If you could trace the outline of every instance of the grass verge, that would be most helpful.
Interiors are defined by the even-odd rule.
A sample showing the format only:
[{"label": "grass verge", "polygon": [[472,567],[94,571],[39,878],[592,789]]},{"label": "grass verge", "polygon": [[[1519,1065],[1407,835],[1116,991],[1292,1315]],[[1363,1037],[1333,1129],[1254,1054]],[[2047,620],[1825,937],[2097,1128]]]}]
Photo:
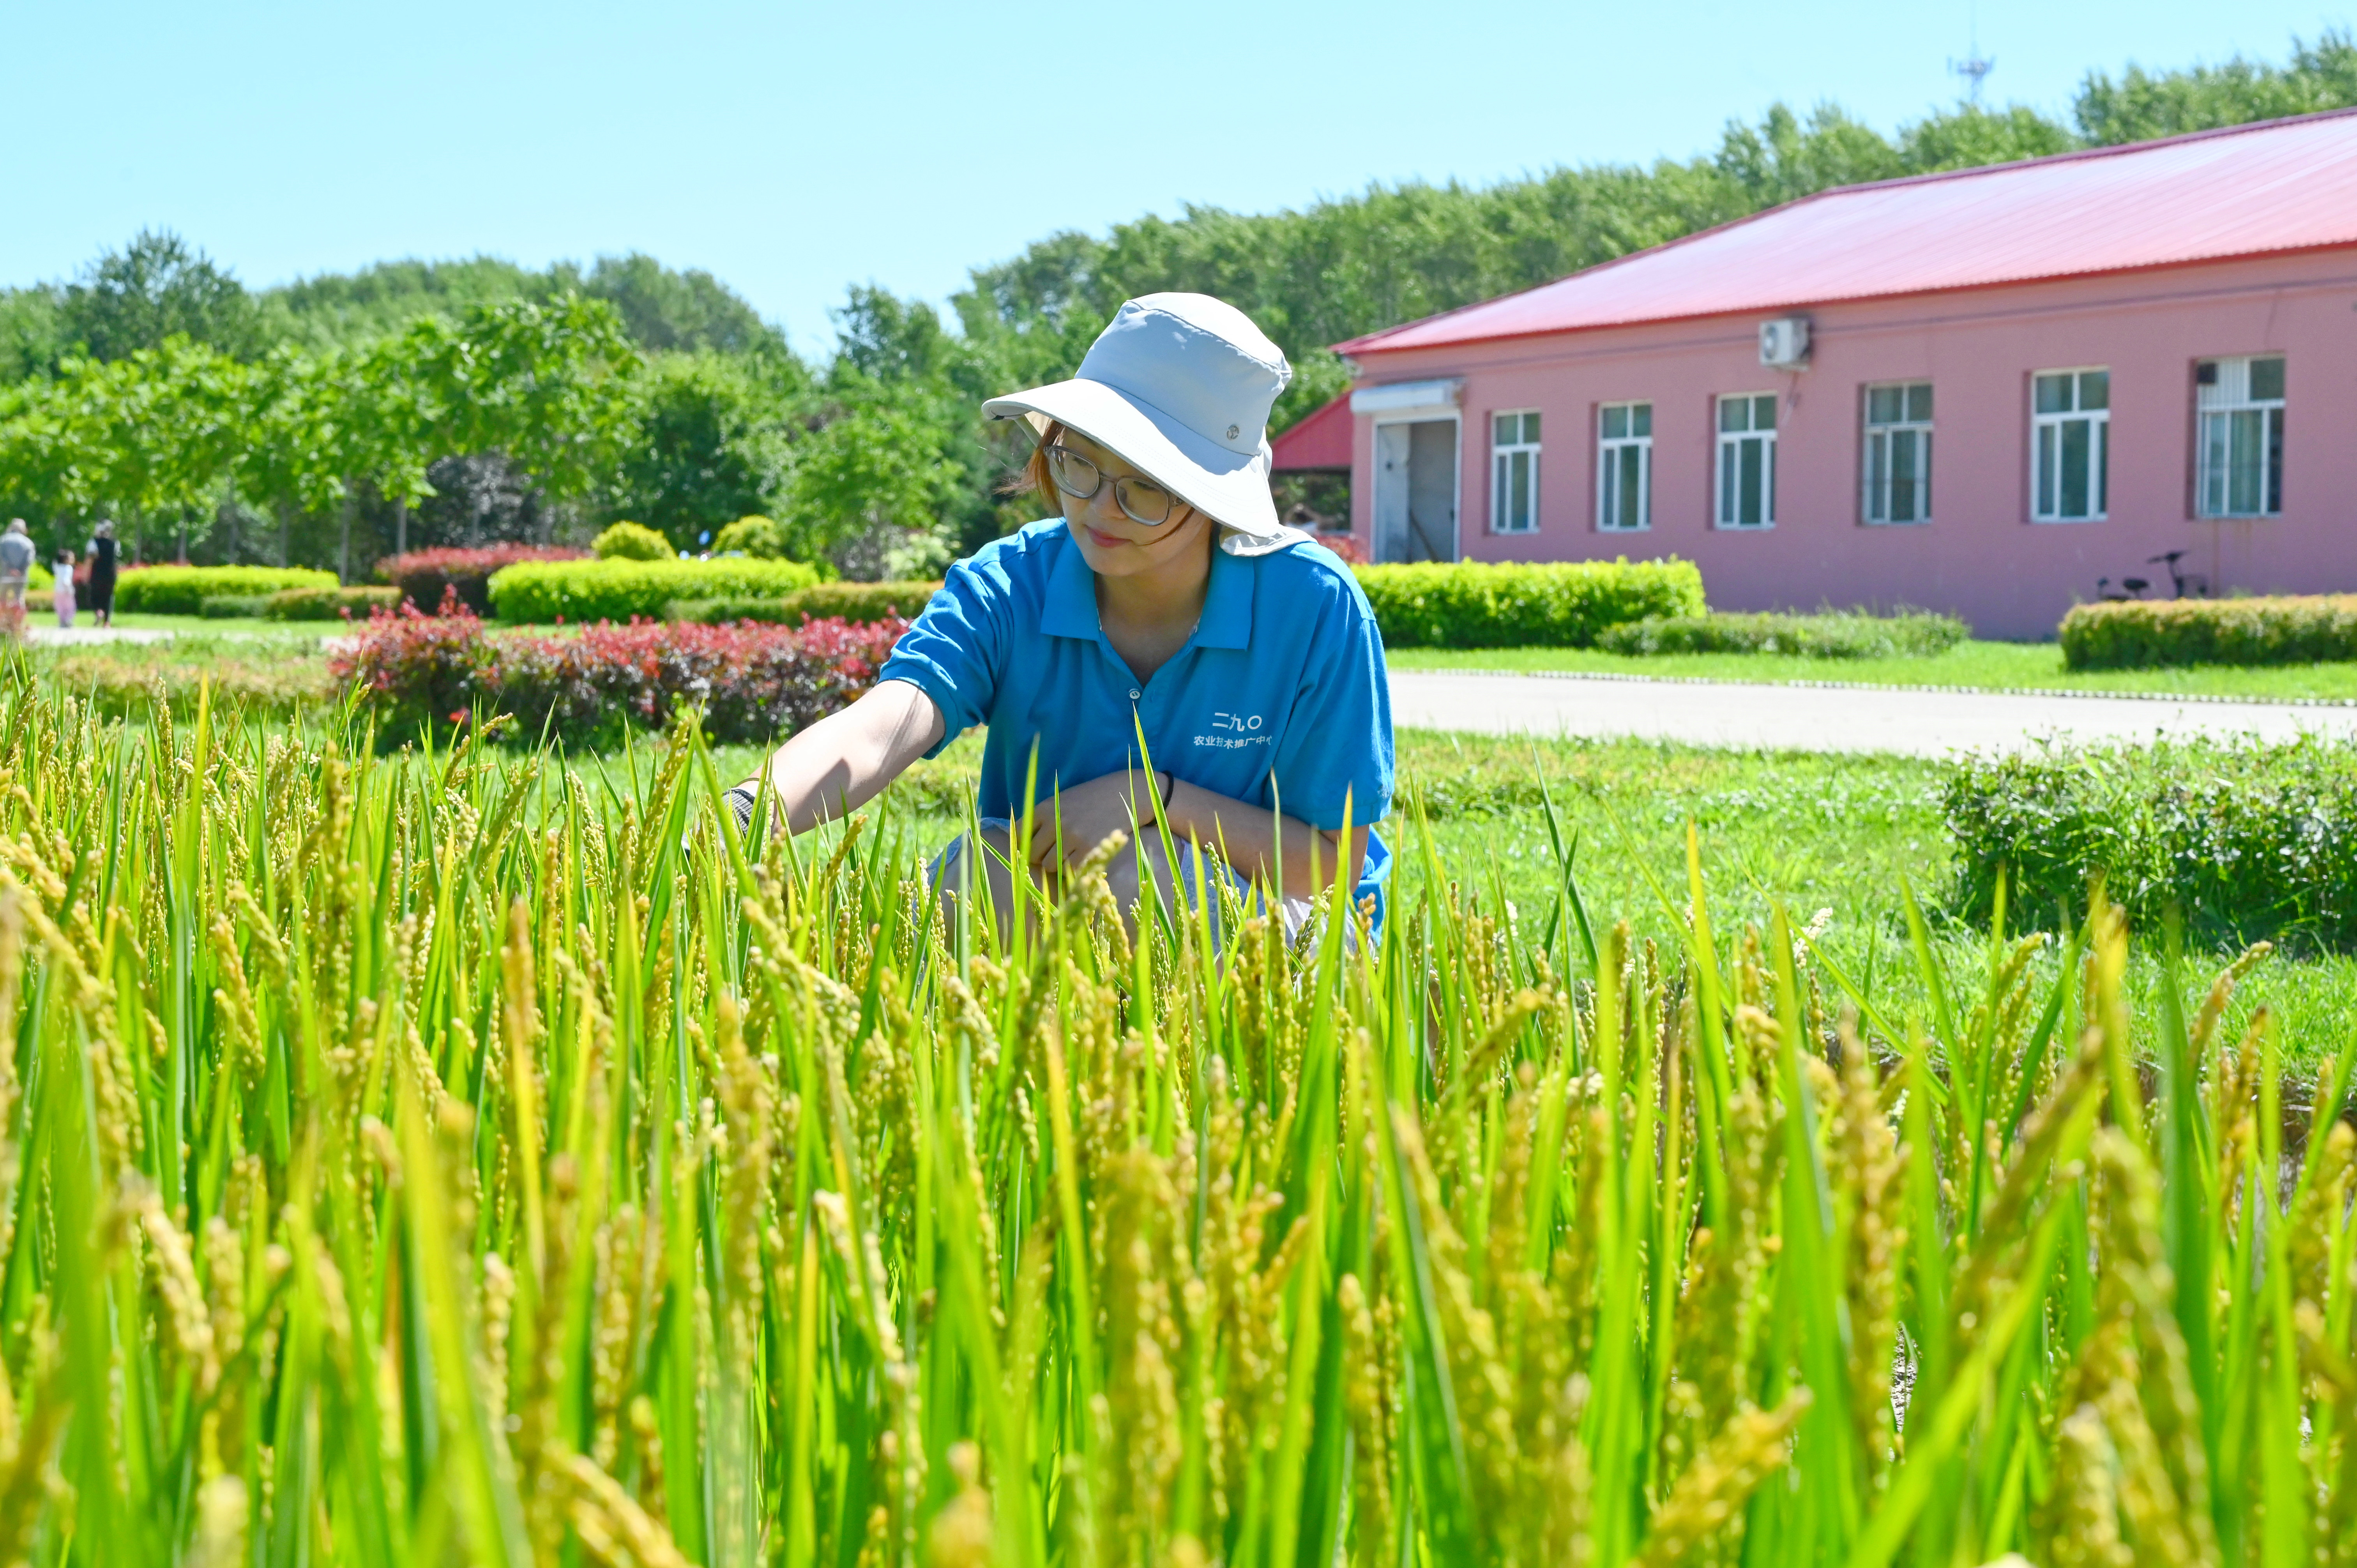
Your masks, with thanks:
[{"label": "grass verge", "polygon": [[1828,660],[1761,654],[1685,654],[1641,657],[1576,649],[1444,650],[1405,649],[1388,652],[1394,670],[1480,670],[1522,672],[1600,673],[1655,678],[1678,677],[1768,684],[1811,681],[1841,681],[1879,685],[2053,690],[2273,699],[2324,698],[2357,700],[2357,662],[2262,668],[2201,666],[2135,671],[2066,671],[2056,644],[1969,641],[1936,656]]}]

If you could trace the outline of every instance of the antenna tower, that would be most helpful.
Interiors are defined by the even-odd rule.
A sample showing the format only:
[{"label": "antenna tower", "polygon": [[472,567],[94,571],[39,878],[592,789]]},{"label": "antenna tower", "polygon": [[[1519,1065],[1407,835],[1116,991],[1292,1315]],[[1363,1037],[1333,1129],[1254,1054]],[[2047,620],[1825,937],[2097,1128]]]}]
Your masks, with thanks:
[{"label": "antenna tower", "polygon": [[1968,56],[1961,62],[1952,58],[1947,62],[1951,73],[1967,80],[1969,102],[1977,109],[1981,102],[1984,79],[1995,69],[1995,59],[1982,55],[1977,45],[1976,5],[1973,14]]}]

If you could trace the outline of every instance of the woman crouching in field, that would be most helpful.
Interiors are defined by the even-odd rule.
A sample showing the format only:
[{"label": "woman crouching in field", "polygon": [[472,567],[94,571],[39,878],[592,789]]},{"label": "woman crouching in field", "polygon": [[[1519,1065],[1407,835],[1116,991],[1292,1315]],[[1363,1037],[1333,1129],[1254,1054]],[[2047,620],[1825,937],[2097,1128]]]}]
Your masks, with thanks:
[{"label": "woman crouching in field", "polygon": [[[909,765],[977,724],[988,726],[977,803],[980,856],[962,841],[942,857],[941,886],[969,888],[978,863],[996,911],[1010,908],[1017,832],[1036,745],[1038,815],[1028,873],[1053,881],[1115,830],[1136,832],[1144,852],[1117,854],[1107,872],[1125,911],[1141,893],[1139,861],[1168,898],[1175,880],[1157,822],[1177,847],[1177,885],[1223,875],[1239,891],[1282,888],[1288,929],[1307,918],[1307,895],[1344,865],[1357,868],[1355,897],[1379,899],[1391,856],[1371,826],[1387,812],[1394,774],[1384,657],[1371,609],[1351,572],[1332,554],[1278,521],[1268,485],[1267,413],[1292,373],[1281,352],[1238,310],[1208,295],[1162,293],[1125,303],[1071,380],[986,402],[985,414],[1026,420],[1039,440],[1027,478],[1061,514],[1031,524],[956,564],[859,702],[801,732],[772,755],[764,774],[790,832],[800,832],[869,800]],[[750,823],[762,775],[728,792],[741,822]]]}]

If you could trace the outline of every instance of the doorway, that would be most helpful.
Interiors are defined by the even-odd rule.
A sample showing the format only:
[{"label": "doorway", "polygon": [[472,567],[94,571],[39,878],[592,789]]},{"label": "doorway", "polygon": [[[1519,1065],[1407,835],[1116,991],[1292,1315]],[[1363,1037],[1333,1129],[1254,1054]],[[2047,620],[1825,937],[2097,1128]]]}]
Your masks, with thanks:
[{"label": "doorway", "polygon": [[1458,420],[1452,417],[1378,424],[1375,428],[1374,558],[1378,563],[1452,562],[1458,558]]}]

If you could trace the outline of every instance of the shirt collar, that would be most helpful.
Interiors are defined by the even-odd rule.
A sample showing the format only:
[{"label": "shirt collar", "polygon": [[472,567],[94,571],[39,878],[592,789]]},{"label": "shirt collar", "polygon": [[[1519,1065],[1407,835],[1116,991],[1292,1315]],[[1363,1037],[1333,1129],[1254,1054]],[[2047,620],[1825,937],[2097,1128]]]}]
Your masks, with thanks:
[{"label": "shirt collar", "polygon": [[[1252,561],[1213,549],[1203,608],[1191,644],[1198,647],[1242,650],[1250,647],[1254,602],[1254,573]],[[1043,635],[1096,640],[1102,632],[1093,575],[1068,531],[1047,585],[1040,626]]]}]

